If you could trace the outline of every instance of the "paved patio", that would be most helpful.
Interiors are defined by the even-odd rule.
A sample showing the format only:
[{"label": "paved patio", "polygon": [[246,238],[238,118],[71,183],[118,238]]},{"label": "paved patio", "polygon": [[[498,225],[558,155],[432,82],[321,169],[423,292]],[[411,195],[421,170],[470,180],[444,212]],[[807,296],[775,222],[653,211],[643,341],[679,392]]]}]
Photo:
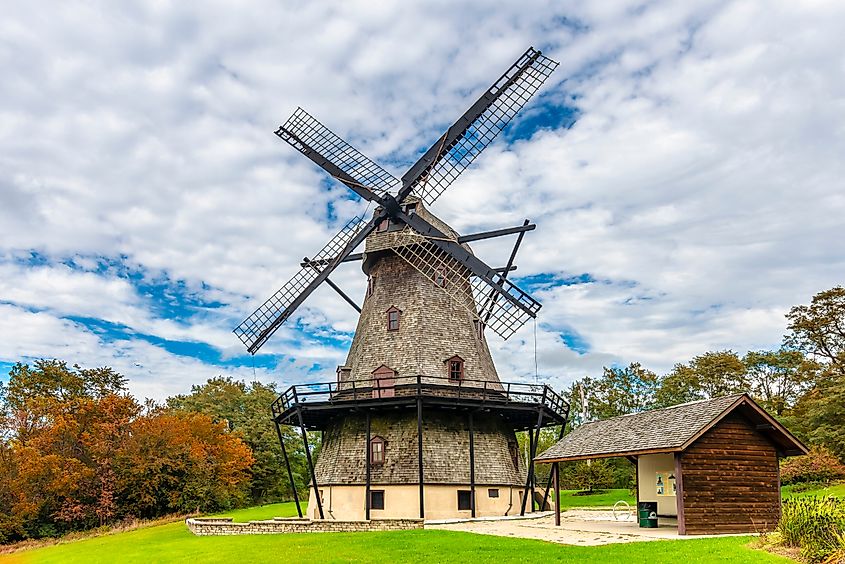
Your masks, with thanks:
[{"label": "paved patio", "polygon": [[679,536],[677,532],[677,520],[673,518],[659,518],[659,527],[655,529],[639,528],[636,520],[632,517],[628,520],[616,520],[610,510],[593,510],[576,509],[566,511],[561,514],[561,527],[555,526],[553,512],[537,513],[523,517],[483,518],[466,520],[426,521],[425,529],[452,530],[492,535],[536,539],[564,544],[590,546],[619,543],[676,539],[687,539],[702,538],[702,535],[692,536]]}]

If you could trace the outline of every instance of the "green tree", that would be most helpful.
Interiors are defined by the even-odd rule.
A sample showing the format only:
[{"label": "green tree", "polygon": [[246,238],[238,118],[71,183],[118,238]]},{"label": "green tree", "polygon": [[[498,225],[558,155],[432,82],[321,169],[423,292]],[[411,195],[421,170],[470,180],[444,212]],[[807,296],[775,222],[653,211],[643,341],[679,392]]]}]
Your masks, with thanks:
[{"label": "green tree", "polygon": [[752,395],[765,407],[779,416],[783,416],[788,409],[792,408],[800,397],[814,384],[819,368],[818,363],[806,358],[801,351],[782,348],[776,351],[749,351],[743,358]]},{"label": "green tree", "polygon": [[580,461],[575,464],[573,474],[573,478],[575,483],[579,489],[592,492],[596,490],[608,489],[614,484],[614,473],[611,465],[602,459],[589,461]]},{"label": "green tree", "polygon": [[794,306],[787,315],[789,332],[785,337],[785,343],[811,356],[820,363],[814,386],[797,402],[788,419],[789,424],[804,438],[813,444],[826,446],[841,460],[845,461],[845,288],[839,286],[816,294],[809,305]]},{"label": "green tree", "polygon": [[786,343],[835,367],[840,371],[845,369],[845,287],[839,286],[819,293],[812,298],[810,305],[802,305],[794,306],[787,315],[789,332],[785,339]]},{"label": "green tree", "polygon": [[705,353],[695,357],[687,364],[677,364],[670,373],[664,377],[656,394],[657,404],[661,407],[748,391],[749,383],[746,366],[735,352],[728,350]]},{"label": "green tree", "polygon": [[593,381],[586,391],[590,415],[594,419],[605,419],[621,415],[639,412],[648,409],[654,404],[656,391],[659,385],[659,378],[655,373],[644,368],[638,363],[634,362],[626,367],[605,367],[601,378]]}]

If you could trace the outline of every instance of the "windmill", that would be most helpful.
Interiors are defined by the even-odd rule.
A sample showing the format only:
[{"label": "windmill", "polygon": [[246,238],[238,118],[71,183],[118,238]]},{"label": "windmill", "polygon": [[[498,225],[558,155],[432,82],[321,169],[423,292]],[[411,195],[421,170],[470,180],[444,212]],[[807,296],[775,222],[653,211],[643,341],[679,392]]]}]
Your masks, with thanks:
[{"label": "windmill", "polygon": [[[300,426],[312,485],[308,506],[311,517],[356,518],[377,516],[408,516],[408,486],[416,484],[419,497],[418,517],[508,513],[512,510],[517,489],[522,513],[534,486],[533,461],[524,469],[516,450],[515,430],[529,430],[532,460],[541,426],[564,423],[570,406],[547,386],[501,383],[485,341],[486,328],[506,339],[540,311],[541,304],[507,278],[524,234],[536,227],[527,220],[520,226],[461,237],[427,209],[511,121],[558,65],[531,47],[398,179],[377,165],[299,107],[275,134],[376,208],[371,217],[355,216],[314,257],[303,259],[298,272],[233,331],[253,355],[324,281],[361,313],[346,364],[338,368],[336,382],[292,386],[272,404],[274,424]],[[367,295],[361,308],[328,278],[341,263],[360,260],[368,279]],[[511,234],[519,234],[507,265],[493,269],[471,252],[468,242]],[[308,447],[306,429],[323,431],[323,448],[315,466]],[[477,486],[488,489],[484,503],[476,493]],[[285,460],[288,454],[278,433]],[[354,252],[366,241],[364,253]],[[296,490],[290,466],[287,474]]]}]

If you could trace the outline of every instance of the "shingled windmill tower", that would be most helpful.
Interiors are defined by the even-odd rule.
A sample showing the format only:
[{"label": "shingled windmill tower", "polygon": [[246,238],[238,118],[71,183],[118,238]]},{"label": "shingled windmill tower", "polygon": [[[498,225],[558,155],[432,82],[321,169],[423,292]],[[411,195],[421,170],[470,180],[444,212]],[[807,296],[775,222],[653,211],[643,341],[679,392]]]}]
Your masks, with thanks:
[{"label": "shingled windmill tower", "polygon": [[[540,303],[507,279],[524,233],[534,228],[528,221],[517,227],[461,237],[427,208],[504,128],[558,65],[530,47],[400,179],[395,178],[299,108],[275,133],[376,208],[371,217],[355,217],[313,257],[304,259],[298,273],[234,330],[253,355],[321,283],[327,282],[361,313],[348,357],[332,382],[292,386],[272,404],[274,424],[300,427],[310,473],[309,517],[335,519],[406,517],[440,518],[524,513],[534,495],[533,461],[526,466],[520,461],[515,432],[528,431],[532,461],[540,427],[565,424],[569,407],[549,386],[501,382],[487,346],[486,335],[489,330],[506,339],[540,310]],[[369,280],[361,308],[327,278],[340,263],[359,259]],[[517,240],[506,266],[493,269],[473,254],[468,242],[517,233]],[[323,431],[322,450],[315,465],[307,445],[306,430]],[[286,447],[279,432],[281,448],[287,461]],[[363,242],[364,253],[352,254]],[[288,477],[296,488],[288,465]]]}]

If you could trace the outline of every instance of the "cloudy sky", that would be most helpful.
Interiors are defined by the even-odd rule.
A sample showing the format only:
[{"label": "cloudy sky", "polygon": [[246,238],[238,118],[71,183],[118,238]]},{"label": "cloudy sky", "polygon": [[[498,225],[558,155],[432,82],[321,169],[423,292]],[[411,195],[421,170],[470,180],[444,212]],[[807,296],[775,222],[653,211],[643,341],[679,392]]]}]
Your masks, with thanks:
[{"label": "cloudy sky", "polygon": [[[288,383],[332,379],[335,366],[344,360],[356,313],[325,287],[253,359],[230,330],[295,272],[301,257],[312,254],[364,205],[272,133],[299,104],[398,177],[530,44],[562,64],[519,118],[436,203],[433,211],[463,233],[519,224],[528,217],[539,227],[525,238],[514,280],[545,303],[535,327],[539,378],[558,386],[611,365],[638,361],[659,372],[706,350],[775,348],[782,338],[787,308],[844,281],[845,158],[845,4],[835,1],[568,2],[523,0],[493,7],[487,2],[203,3],[200,10],[185,2],[6,2],[0,37],[0,374],[17,361],[56,357],[87,366],[110,365],[127,375],[137,396],[162,398],[218,374]],[[534,380],[535,325],[529,323],[508,342],[489,336],[502,379]],[[332,278],[359,300],[366,284],[358,266],[348,264]],[[474,250],[493,267],[505,262],[508,245],[480,241]]]}]

